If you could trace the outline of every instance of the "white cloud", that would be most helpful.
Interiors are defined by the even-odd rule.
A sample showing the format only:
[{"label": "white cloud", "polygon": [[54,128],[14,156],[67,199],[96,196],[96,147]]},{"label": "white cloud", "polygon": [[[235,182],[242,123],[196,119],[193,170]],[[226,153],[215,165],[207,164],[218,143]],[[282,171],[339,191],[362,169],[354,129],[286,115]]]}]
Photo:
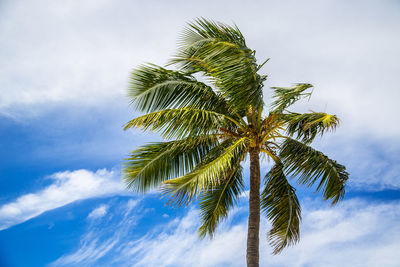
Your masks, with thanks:
[{"label": "white cloud", "polygon": [[[397,252],[400,248],[400,225],[396,222],[400,221],[400,202],[380,203],[372,203],[358,199],[354,199],[345,201],[333,208],[316,201],[309,201],[304,208],[303,213],[302,234],[300,243],[293,247],[286,249],[282,254],[275,256],[271,255],[271,249],[267,243],[265,234],[268,223],[262,220],[262,228],[260,250],[260,260],[261,266],[288,266],[292,267],[303,266],[364,266],[368,267],[397,266],[400,256]],[[106,235],[104,228],[85,236],[86,242],[91,245],[80,246],[75,252],[65,255],[61,259],[69,259],[68,264],[73,265],[85,263],[93,266],[100,262],[105,265],[120,266],[144,266],[148,267],[157,266],[245,266],[247,219],[243,217],[243,206],[242,211],[232,215],[237,219],[228,221],[219,228],[214,240],[199,240],[196,232],[199,222],[198,211],[192,209],[183,218],[175,218],[165,224],[158,224],[152,231],[134,240],[130,237],[126,237],[124,233],[134,231],[138,221],[131,223],[124,221],[108,229],[110,236],[100,243],[96,238],[99,234]],[[113,247],[101,258],[95,257],[110,243]],[[64,260],[57,260],[52,266],[65,266]],[[132,217],[139,216],[141,211],[137,211]]]},{"label": "white cloud", "polygon": [[[395,226],[397,221],[400,217],[400,203],[371,205],[363,201],[351,200],[334,209],[324,208],[314,208],[304,210],[304,218],[302,228],[302,239],[298,245],[283,252],[280,256],[271,256],[271,249],[266,242],[264,234],[261,235],[260,256],[261,266],[382,266],[379,259],[385,258],[385,266],[395,266],[400,259],[399,255],[391,253],[396,249],[400,249],[400,245],[397,241],[400,237],[400,226]],[[171,225],[172,233],[161,233],[153,238],[142,240],[131,248],[135,253],[137,261],[134,266],[245,266],[246,219],[239,224],[223,228],[212,241],[199,241],[195,231],[198,224],[198,213],[193,211],[175,225]],[[127,257],[134,256],[127,253]],[[264,221],[263,226],[267,225]]]},{"label": "white cloud", "polygon": [[[53,105],[68,104],[72,106],[77,105],[95,105],[107,103],[111,101],[121,101],[121,97],[125,96],[129,73],[132,67],[149,60],[163,64],[166,60],[160,60],[161,56],[166,52],[164,42],[152,43],[144,38],[150,34],[156,35],[161,32],[148,23],[142,23],[141,13],[131,16],[138,8],[135,3],[121,3],[117,5],[111,1],[89,1],[84,4],[74,1],[68,1],[61,3],[55,3],[51,1],[40,1],[33,5],[29,0],[18,3],[6,3],[2,5],[2,15],[0,21],[0,32],[3,37],[0,43],[3,48],[0,52],[1,62],[9,62],[0,67],[0,85],[2,96],[0,103],[0,114],[16,117],[24,117],[45,111]],[[174,43],[174,36],[164,33],[160,38],[168,38],[172,47]]]},{"label": "white cloud", "polygon": [[63,206],[78,200],[94,197],[109,195],[119,193],[123,191],[123,187],[119,178],[114,172],[103,169],[93,172],[82,169],[82,170],[59,172],[52,175],[48,178],[52,179],[53,183],[40,191],[23,195],[19,197],[14,201],[4,204],[0,208],[0,229],[4,229],[32,218],[46,211]]},{"label": "white cloud", "polygon": [[75,1],[56,3],[52,1],[34,1],[10,2],[3,5],[3,11],[0,21],[0,33],[5,37],[1,41],[0,62],[8,62],[0,67],[0,88],[2,95],[0,102],[0,113],[16,116],[26,116],[57,104],[82,105],[105,104],[106,100],[123,103],[122,97],[125,93],[130,69],[144,62],[165,63],[175,49],[177,36],[187,21],[200,16],[204,16],[229,23],[233,21],[241,28],[251,48],[257,50],[258,59],[273,58],[262,70],[271,76],[265,86],[284,86],[297,82],[311,82],[316,86],[313,97],[306,109],[325,110],[340,115],[347,133],[368,133],[383,137],[397,137],[400,133],[400,124],[387,123],[397,121],[397,100],[400,96],[396,86],[399,82],[400,37],[397,33],[400,22],[398,11],[399,5],[396,1],[378,2],[353,1],[349,3],[338,1],[314,1],[292,2],[254,1],[254,9],[243,9],[240,1],[173,2],[152,4],[132,1],[122,1],[117,4],[112,1],[88,1],[83,5]]},{"label": "white cloud", "polygon": [[[365,140],[379,144],[390,143],[395,149],[382,146],[378,148],[384,154],[398,155],[400,151],[399,143],[400,125],[397,121],[397,101],[400,97],[396,84],[400,84],[399,68],[400,38],[397,33],[400,21],[397,10],[400,5],[394,1],[376,3],[361,1],[344,2],[338,1],[297,1],[282,2],[254,1],[255,9],[242,9],[240,1],[205,1],[199,2],[137,3],[133,1],[120,1],[117,6],[113,1],[88,1],[82,4],[72,0],[56,4],[52,1],[10,1],[2,6],[3,13],[0,17],[0,34],[8,38],[1,38],[0,62],[4,63],[0,69],[0,114],[25,119],[29,114],[47,112],[56,106],[62,106],[82,112],[82,107],[99,106],[96,116],[101,113],[113,114],[111,109],[127,105],[125,95],[130,69],[144,62],[165,63],[176,48],[176,39],[187,21],[199,16],[203,16],[228,23],[235,22],[242,30],[249,46],[257,51],[257,56],[260,60],[271,57],[270,62],[261,70],[270,76],[264,87],[268,97],[268,86],[285,86],[295,82],[311,82],[316,86],[311,101],[296,107],[302,110],[322,110],[339,115],[343,122],[340,128],[329,141],[337,145],[329,152],[342,150],[335,159],[349,167],[352,185],[371,188],[399,188],[399,171],[397,162],[388,163],[380,157],[372,156],[369,148],[355,147],[356,141],[365,146]],[[85,150],[94,154],[108,142],[100,135],[85,142],[68,145],[68,151]],[[116,155],[114,151],[123,151],[125,138],[107,138],[115,142],[107,155]],[[116,121],[106,125],[121,125],[128,119],[119,113],[109,119]],[[49,156],[48,151],[66,151],[63,145],[39,150]]]},{"label": "white cloud", "polygon": [[107,213],[108,207],[109,209],[108,205],[100,205],[100,206],[91,211],[88,216],[89,219],[95,219],[100,218],[106,215]]},{"label": "white cloud", "polygon": [[[23,118],[29,114],[45,112],[59,105],[82,112],[82,106],[98,105],[97,115],[103,107],[110,114],[110,109],[128,104],[124,98],[130,69],[146,61],[162,64],[174,53],[177,37],[187,21],[199,16],[204,16],[229,23],[236,22],[246,36],[250,47],[257,50],[257,56],[260,60],[271,57],[271,61],[262,69],[271,78],[266,82],[265,91],[268,97],[268,86],[285,86],[295,82],[312,82],[316,87],[311,100],[296,107],[301,110],[325,110],[339,115],[343,123],[330,142],[335,143],[342,142],[335,150],[344,150],[347,155],[341,163],[347,165],[350,159],[358,177],[365,174],[361,165],[373,166],[367,179],[358,178],[361,184],[373,187],[378,183],[380,188],[398,187],[397,169],[392,169],[395,164],[383,168],[384,161],[369,156],[371,152],[358,148],[348,151],[355,143],[365,139],[379,144],[390,140],[396,149],[392,154],[396,155],[400,153],[398,138],[400,134],[400,124],[392,122],[397,121],[397,101],[400,97],[395,85],[400,83],[400,65],[396,63],[400,57],[400,37],[396,34],[400,20],[397,11],[398,3],[388,2],[378,4],[370,2],[356,1],[349,3],[334,1],[321,2],[317,1],[271,3],[266,1],[255,1],[256,10],[242,10],[240,1],[212,2],[213,10],[208,9],[209,1],[204,1],[199,4],[192,2],[174,4],[161,2],[156,5],[123,1],[117,5],[112,1],[89,1],[83,4],[71,1],[56,4],[52,1],[35,2],[23,1],[3,4],[4,15],[0,17],[0,34],[8,37],[1,40],[0,62],[8,62],[0,68],[0,113]],[[108,142],[102,136],[71,147],[74,151],[83,147],[96,155],[97,147],[103,148]],[[109,118],[116,122],[107,124],[118,127],[128,118],[119,113]],[[112,147],[123,152],[122,140]],[[382,180],[382,170],[387,170],[388,175]],[[369,157],[366,161],[356,160],[360,157]],[[386,148],[382,147],[383,153],[391,153]],[[49,149],[59,151],[58,145]]]}]

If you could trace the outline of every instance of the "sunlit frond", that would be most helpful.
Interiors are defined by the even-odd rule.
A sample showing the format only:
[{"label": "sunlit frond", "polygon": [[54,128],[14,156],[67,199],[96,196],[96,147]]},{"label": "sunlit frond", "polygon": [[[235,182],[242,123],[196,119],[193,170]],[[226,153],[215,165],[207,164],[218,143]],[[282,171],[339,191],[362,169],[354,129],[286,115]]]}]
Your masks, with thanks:
[{"label": "sunlit frond", "polygon": [[240,165],[240,158],[242,155],[238,154],[239,158],[233,160],[231,169],[226,169],[221,175],[219,184],[212,188],[207,190],[200,196],[199,201],[201,216],[201,225],[198,230],[201,237],[205,237],[207,234],[212,237],[218,224],[225,218],[227,217],[229,211],[236,203],[236,202],[244,188],[244,184],[242,176],[242,168]]},{"label": "sunlit frond", "polygon": [[299,227],[301,219],[301,211],[300,204],[296,195],[295,190],[289,183],[283,171],[283,164],[278,160],[265,177],[265,187],[261,196],[261,207],[272,224],[272,228],[268,234],[271,246],[274,246],[274,254],[280,253],[285,247],[292,245],[299,241],[300,235],[300,231]]},{"label": "sunlit frond", "polygon": [[233,160],[239,158],[238,155],[242,154],[245,147],[245,138],[242,138],[235,141],[229,140],[223,142],[208,153],[201,163],[197,165],[193,171],[180,177],[166,181],[165,181],[162,189],[164,193],[171,196],[170,203],[173,203],[177,205],[188,205],[193,199],[195,197],[207,190],[214,188],[221,183],[221,175],[227,170],[231,169],[234,163]]},{"label": "sunlit frond", "polygon": [[234,127],[235,123],[240,126],[240,123],[226,115],[211,111],[189,107],[177,109],[167,109],[147,114],[136,118],[128,122],[125,126],[125,130],[133,127],[140,128],[144,130],[150,130],[154,132],[161,132],[161,135],[166,138],[182,138],[188,136],[194,136],[214,133],[222,126],[228,128]]},{"label": "sunlit frond", "polygon": [[152,64],[148,64],[140,67],[134,70],[131,75],[131,82],[128,94],[132,102],[139,111],[146,112],[154,112],[162,109],[175,108],[180,108],[188,106],[200,109],[204,109],[222,112],[227,112],[234,107],[229,107],[227,103],[223,97],[215,93],[211,87],[202,82],[197,81],[193,76],[176,71],[166,69]]},{"label": "sunlit frond", "polygon": [[312,93],[305,93],[304,91],[312,87],[312,85],[310,84],[304,84],[300,83],[292,87],[272,87],[273,91],[273,95],[274,101],[271,105],[272,111],[270,112],[275,113],[281,113],[288,107],[293,104],[298,100],[303,97],[310,97]]},{"label": "sunlit frond", "polygon": [[305,113],[303,114],[295,113],[291,113],[282,115],[281,118],[287,122],[287,131],[288,135],[296,138],[302,140],[302,142],[308,143],[312,142],[315,137],[319,134],[322,136],[325,132],[330,131],[334,131],[340,123],[340,121],[337,116],[319,112]]},{"label": "sunlit frond", "polygon": [[216,136],[212,135],[191,137],[180,140],[165,142],[146,144],[131,152],[130,156],[125,161],[125,166],[123,170],[123,177],[128,187],[139,192],[143,192],[159,187],[162,181],[177,177],[191,171],[196,165],[200,163],[203,157],[215,147],[219,144]]},{"label": "sunlit frond", "polygon": [[210,21],[203,19],[198,19],[195,24],[190,24],[188,28],[183,33],[179,50],[175,57],[171,60],[171,64],[176,64],[182,70],[186,72],[193,73],[200,72],[210,78],[218,91],[232,104],[240,109],[244,109],[250,104],[257,107],[263,107],[262,96],[262,81],[266,78],[257,74],[257,66],[253,51],[247,48],[242,35],[238,29],[224,24]]},{"label": "sunlit frond", "polygon": [[287,174],[291,174],[294,177],[298,177],[298,182],[310,186],[319,180],[317,191],[323,190],[323,197],[327,200],[332,200],[332,204],[336,203],[344,197],[345,191],[345,186],[349,175],[346,170],[345,166],[342,165],[324,155],[323,153],[314,149],[307,145],[290,138],[285,140],[281,147],[281,150],[279,155],[284,165],[284,169]]}]

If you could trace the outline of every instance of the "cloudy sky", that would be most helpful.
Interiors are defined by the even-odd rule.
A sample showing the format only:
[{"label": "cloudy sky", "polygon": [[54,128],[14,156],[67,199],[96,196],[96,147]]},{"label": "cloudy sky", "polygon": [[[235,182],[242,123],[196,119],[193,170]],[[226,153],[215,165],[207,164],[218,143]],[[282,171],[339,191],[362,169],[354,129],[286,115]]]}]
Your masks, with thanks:
[{"label": "cloudy sky", "polygon": [[[127,1],[95,0],[77,1],[13,1],[1,0],[0,8],[0,266],[244,266],[248,198],[244,195],[228,220],[224,222],[213,240],[198,240],[196,233],[199,219],[197,205],[182,209],[170,208],[157,194],[137,195],[125,190],[120,178],[121,163],[129,151],[146,142],[160,140],[158,136],[135,131],[124,132],[121,125],[138,114],[130,108],[126,93],[130,70],[147,61],[162,65],[174,54],[178,36],[187,23],[199,16],[238,25],[259,60],[271,59],[262,71],[270,76],[265,85],[265,100],[269,102],[269,86],[286,86],[300,82],[311,82],[315,86],[311,100],[294,107],[299,111],[315,110],[336,114],[343,120],[341,126],[336,132],[316,141],[315,146],[347,167],[351,176],[344,201],[333,208],[318,195],[302,187],[298,189],[303,210],[302,235],[300,243],[273,257],[265,235],[270,225],[262,219],[261,242],[261,266],[400,266],[400,126],[399,122],[400,76],[400,4],[397,0],[371,1]],[[269,168],[266,162],[261,165],[263,174]]]}]

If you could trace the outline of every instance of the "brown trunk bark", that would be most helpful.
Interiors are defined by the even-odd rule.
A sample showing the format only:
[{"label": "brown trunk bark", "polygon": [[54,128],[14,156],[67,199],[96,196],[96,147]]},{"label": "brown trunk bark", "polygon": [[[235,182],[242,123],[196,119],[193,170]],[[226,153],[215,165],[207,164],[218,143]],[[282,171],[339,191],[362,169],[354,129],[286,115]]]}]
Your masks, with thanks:
[{"label": "brown trunk bark", "polygon": [[247,253],[246,258],[248,267],[259,267],[259,236],[260,214],[260,171],[259,148],[252,148],[250,151],[250,183],[249,206],[248,235],[247,240]]}]

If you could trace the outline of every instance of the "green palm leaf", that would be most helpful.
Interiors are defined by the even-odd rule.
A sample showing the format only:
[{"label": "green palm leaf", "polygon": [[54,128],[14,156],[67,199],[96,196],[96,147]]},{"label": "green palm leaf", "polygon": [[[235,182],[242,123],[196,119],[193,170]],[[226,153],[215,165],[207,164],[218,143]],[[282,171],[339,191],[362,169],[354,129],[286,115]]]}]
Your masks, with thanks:
[{"label": "green palm leaf", "polygon": [[339,118],[335,115],[331,115],[326,113],[318,112],[307,113],[301,114],[292,112],[288,114],[282,114],[281,118],[287,122],[287,134],[290,136],[294,136],[299,139],[306,143],[311,143],[318,134],[323,135],[327,131],[334,131],[340,123]]},{"label": "green palm leaf", "polygon": [[245,148],[245,142],[246,138],[242,138],[237,140],[228,140],[223,142],[208,153],[201,163],[197,165],[195,169],[189,173],[177,178],[165,181],[162,189],[165,195],[171,195],[170,202],[178,205],[187,205],[198,195],[205,191],[213,188],[221,183],[221,174],[232,168],[233,164],[235,164],[234,159],[239,159],[238,155],[240,155]]},{"label": "green palm leaf", "polygon": [[283,165],[279,160],[266,175],[265,178],[265,187],[261,196],[261,208],[266,214],[268,218],[272,223],[272,228],[269,232],[269,237],[270,243],[274,248],[273,254],[279,253],[286,247],[292,245],[299,241],[300,235],[300,231],[299,227],[301,219],[301,211],[300,204],[296,195],[295,190],[289,183],[283,171]]},{"label": "green palm leaf", "polygon": [[139,192],[144,192],[158,187],[163,181],[177,177],[191,171],[197,164],[201,162],[203,157],[215,147],[219,144],[217,137],[213,135],[207,135],[205,136],[191,137],[180,140],[165,142],[147,144],[131,152],[130,156],[125,160],[125,168],[123,169],[124,179],[128,187]]},{"label": "green palm leaf", "polygon": [[171,60],[171,64],[177,64],[180,68],[186,72],[193,73],[200,72],[209,77],[215,86],[216,90],[219,90],[230,103],[237,107],[243,109],[250,104],[257,107],[262,107],[262,84],[263,78],[256,73],[257,66],[253,51],[246,47],[243,36],[238,29],[223,24],[200,19],[196,24],[190,24],[188,30],[187,28],[182,37],[180,49],[175,58]]},{"label": "green palm leaf", "polygon": [[312,93],[305,93],[304,91],[312,87],[312,85],[311,84],[307,84],[299,83],[292,87],[272,87],[270,88],[274,90],[273,95],[274,101],[271,105],[272,111],[272,113],[282,113],[288,107],[293,104],[298,100],[303,97],[310,97]]},{"label": "green palm leaf", "polygon": [[323,197],[327,200],[332,200],[332,204],[336,203],[344,197],[345,191],[345,186],[349,175],[346,171],[346,167],[342,165],[324,155],[323,153],[312,148],[307,145],[293,139],[287,138],[282,145],[279,156],[282,161],[286,172],[294,176],[299,176],[298,179],[299,183],[311,186],[320,179],[319,183],[317,187],[317,191],[323,190]]},{"label": "green palm leaf", "polygon": [[145,112],[151,112],[169,108],[180,108],[190,106],[195,108],[211,110],[224,113],[228,112],[230,108],[224,98],[216,94],[210,86],[196,80],[193,76],[176,71],[165,69],[156,65],[148,64],[140,67],[132,72],[129,92],[129,96],[132,102],[138,110]]},{"label": "green palm leaf", "polygon": [[229,209],[234,206],[244,188],[244,184],[242,176],[242,168],[239,164],[240,160],[234,159],[234,164],[233,168],[225,170],[221,175],[221,182],[216,186],[206,191],[200,196],[199,203],[201,214],[201,225],[198,230],[201,237],[205,237],[207,234],[212,237],[218,224],[225,218],[228,216]]},{"label": "green palm leaf", "polygon": [[214,133],[218,130],[218,127],[233,128],[235,124],[240,126],[240,123],[228,116],[217,112],[189,107],[177,109],[168,109],[150,113],[136,118],[128,122],[125,126],[125,130],[134,127],[140,128],[144,130],[150,130],[156,132],[161,132],[162,136],[166,138],[183,138],[187,136],[191,136],[204,135]]}]

